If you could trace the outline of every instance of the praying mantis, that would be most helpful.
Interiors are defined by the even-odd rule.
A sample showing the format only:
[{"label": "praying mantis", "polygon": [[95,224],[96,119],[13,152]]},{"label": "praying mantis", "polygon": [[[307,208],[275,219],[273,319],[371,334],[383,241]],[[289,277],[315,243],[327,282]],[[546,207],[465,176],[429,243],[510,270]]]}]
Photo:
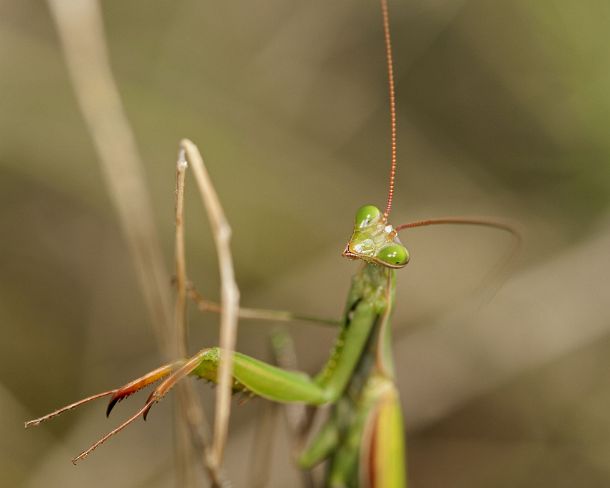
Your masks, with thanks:
[{"label": "praying mantis", "polygon": [[149,385],[161,381],[148,398],[144,406],[125,422],[76,457],[73,462],[83,459],[101,444],[140,417],[146,418],[152,406],[163,398],[171,389],[188,376],[195,376],[215,383],[219,382],[222,357],[229,357],[232,362],[231,388],[233,392],[243,392],[279,403],[293,403],[315,406],[332,405],[330,416],[296,460],[302,469],[310,469],[324,461],[328,461],[325,485],[331,487],[369,486],[379,488],[406,487],[404,428],[392,357],[391,319],[396,293],[396,271],[406,266],[411,256],[398,235],[403,230],[425,226],[443,224],[476,225],[501,229],[515,234],[515,230],[507,223],[479,218],[453,217],[424,220],[393,226],[389,220],[393,202],[397,167],[397,133],[395,92],[387,0],[381,0],[388,72],[391,132],[391,149],[390,172],[387,197],[384,210],[368,203],[357,210],[351,235],[342,253],[344,257],[362,262],[353,278],[337,339],[327,362],[316,376],[281,368],[238,352],[231,353],[218,347],[203,348],[194,356],[166,364],[116,389],[96,394],[26,423],[27,428],[96,399],[109,396],[108,415],[119,401]]}]

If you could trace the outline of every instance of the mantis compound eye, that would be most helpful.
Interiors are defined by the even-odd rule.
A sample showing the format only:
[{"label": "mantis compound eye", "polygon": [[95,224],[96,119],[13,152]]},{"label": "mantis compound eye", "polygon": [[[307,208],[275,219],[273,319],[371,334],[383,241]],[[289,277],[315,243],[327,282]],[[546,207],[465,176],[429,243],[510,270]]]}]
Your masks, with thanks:
[{"label": "mantis compound eye", "polygon": [[380,250],[376,256],[378,260],[393,266],[401,266],[406,264],[409,260],[409,254],[406,248],[399,244],[391,244],[384,247]]},{"label": "mantis compound eye", "polygon": [[372,205],[365,205],[358,209],[355,219],[355,227],[358,229],[362,229],[367,227],[372,224],[377,223],[381,215],[380,210],[376,207]]}]

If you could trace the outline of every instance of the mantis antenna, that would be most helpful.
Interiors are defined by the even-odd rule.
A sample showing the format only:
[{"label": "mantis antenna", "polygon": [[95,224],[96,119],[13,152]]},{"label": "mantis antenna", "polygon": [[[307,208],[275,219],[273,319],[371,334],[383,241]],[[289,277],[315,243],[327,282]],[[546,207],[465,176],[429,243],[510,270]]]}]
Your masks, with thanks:
[{"label": "mantis antenna", "polygon": [[[508,232],[513,236],[514,243],[506,258],[500,261],[491,274],[491,276],[504,273],[510,263],[520,250],[522,243],[522,233],[518,225],[505,221],[482,217],[442,217],[436,218],[421,220],[399,225],[394,230],[395,234],[405,229],[435,225],[460,225],[479,226]],[[501,279],[492,295],[493,296],[501,284],[505,280]]]},{"label": "mantis antenna", "polygon": [[395,88],[394,84],[393,61],[389,21],[389,16],[387,0],[381,0],[381,5],[385,44],[388,78],[389,96],[390,114],[391,136],[391,163],[387,201],[383,217],[387,222],[391,209],[394,191],[395,179],[397,163],[397,134],[396,111]]},{"label": "mantis antenna", "polygon": [[503,230],[510,233],[519,241],[521,238],[521,234],[515,225],[502,221],[481,217],[442,217],[416,221],[400,225],[395,228],[395,233],[405,229],[433,225],[453,224],[462,225],[471,225],[488,227]]},{"label": "mantis antenna", "polygon": [[[385,209],[383,215],[383,219],[387,222],[391,209],[393,200],[397,165],[397,136],[396,103],[392,49],[389,20],[389,13],[387,0],[380,0],[384,33],[388,81],[391,136],[391,161],[389,179],[387,200]],[[402,229],[433,225],[448,224],[473,225],[499,229],[511,233],[516,240],[516,248],[520,247],[521,239],[521,233],[515,226],[505,222],[484,218],[456,217],[441,218],[429,219],[403,224],[395,228],[394,232],[397,233]]]},{"label": "mantis antenna", "polygon": [[510,233],[515,240],[514,248],[509,257],[509,261],[521,246],[522,238],[522,234],[517,225],[505,221],[482,217],[441,217],[436,218],[421,220],[399,225],[393,230],[397,234],[402,230],[410,228],[423,227],[433,225],[463,225],[478,226],[501,230]]}]

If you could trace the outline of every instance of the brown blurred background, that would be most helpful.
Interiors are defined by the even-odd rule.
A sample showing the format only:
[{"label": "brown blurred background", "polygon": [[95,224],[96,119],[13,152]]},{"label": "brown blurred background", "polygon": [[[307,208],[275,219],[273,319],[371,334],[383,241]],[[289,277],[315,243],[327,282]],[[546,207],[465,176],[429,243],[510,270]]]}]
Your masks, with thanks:
[{"label": "brown blurred background", "polygon": [[[413,230],[404,237],[413,259],[398,279],[395,352],[408,433],[409,475],[413,487],[610,487],[610,258],[610,142],[610,2],[590,0],[501,1],[419,0],[390,3],[399,114],[399,166],[393,223],[429,217],[460,214],[493,215],[517,219],[525,228],[524,247],[500,291],[480,287],[510,246],[508,238],[492,231],[449,227]],[[385,61],[378,1],[232,2],[179,1],[133,2],[106,0],[102,6],[113,70],[141,152],[168,268],[172,265],[174,168],[178,139],[190,136],[201,148],[232,226],[235,265],[244,305],[339,317],[355,265],[339,257],[358,205],[385,202],[389,139]],[[172,401],[157,405],[146,424],[138,422],[74,469],[69,459],[145,401],[141,395],[121,403],[108,421],[102,404],[96,404],[26,432],[22,422],[85,395],[117,386],[161,362],[129,255],[69,80],[47,4],[32,0],[0,1],[0,390],[0,486],[173,486]],[[209,297],[218,298],[217,264],[210,232],[191,179],[187,189],[188,274]],[[237,487],[250,486],[248,466],[264,401],[254,400],[234,409],[226,471]],[[327,357],[335,332],[299,323],[293,329],[301,366],[313,374]],[[298,475],[291,466],[284,422],[280,416],[273,449],[270,486],[297,486]],[[240,328],[238,350],[269,359],[269,324],[246,322]],[[217,318],[190,310],[190,350],[217,343]],[[209,412],[214,390],[196,383]]]}]

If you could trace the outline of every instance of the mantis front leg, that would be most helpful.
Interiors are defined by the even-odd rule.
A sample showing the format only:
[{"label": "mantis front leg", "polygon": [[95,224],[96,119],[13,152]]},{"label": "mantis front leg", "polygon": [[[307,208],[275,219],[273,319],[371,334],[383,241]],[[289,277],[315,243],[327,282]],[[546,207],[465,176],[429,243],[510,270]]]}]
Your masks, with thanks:
[{"label": "mantis front leg", "polygon": [[[348,314],[348,318],[329,361],[318,375],[313,378],[303,372],[289,371],[237,352],[233,356],[233,391],[249,391],[258,396],[274,401],[285,403],[303,403],[311,405],[319,405],[336,402],[344,390],[361,355],[378,315],[374,305],[366,300],[355,302],[353,310]],[[150,406],[158,401],[180,380],[190,374],[213,382],[217,382],[217,376],[222,350],[217,347],[203,349],[191,358],[168,377],[149,397]]]},{"label": "mantis front leg", "polygon": [[[253,393],[258,396],[274,401],[285,403],[305,403],[315,405],[320,405],[333,400],[331,391],[319,384],[307,374],[295,371],[289,371],[240,353],[233,353],[233,390],[237,392],[241,391]],[[159,401],[177,382],[190,374],[213,382],[217,382],[218,368],[222,351],[218,346],[201,350],[167,378],[152,392],[147,403]]]},{"label": "mantis front leg", "polygon": [[[379,315],[379,310],[376,302],[363,298],[351,302],[345,321],[331,357],[319,374],[313,377],[301,372],[286,370],[237,352],[233,353],[233,366],[232,385],[233,391],[247,391],[264,398],[283,403],[301,403],[311,405],[319,405],[336,402],[343,393],[364,350]],[[108,415],[116,403],[139,390],[159,380],[165,378],[149,397],[145,405],[128,420],[103,437],[72,461],[76,462],[84,458],[100,445],[141,416],[145,419],[151,407],[160,400],[181,380],[190,375],[200,377],[212,382],[217,382],[220,362],[223,353],[221,347],[204,348],[189,359],[172,363],[161,367],[117,389],[98,394],[58,410],[46,416],[26,423],[26,427],[38,424],[89,401],[105,396],[111,396],[107,412]]]}]

